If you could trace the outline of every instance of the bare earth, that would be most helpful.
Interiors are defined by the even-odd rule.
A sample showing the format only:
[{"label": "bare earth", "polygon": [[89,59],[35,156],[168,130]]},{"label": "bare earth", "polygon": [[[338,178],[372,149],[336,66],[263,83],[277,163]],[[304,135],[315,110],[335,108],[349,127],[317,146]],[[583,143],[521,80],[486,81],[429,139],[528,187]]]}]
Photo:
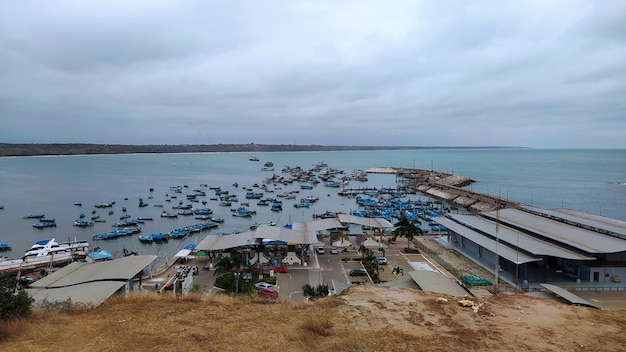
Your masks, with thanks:
[{"label": "bare earth", "polygon": [[27,322],[11,324],[7,327],[9,337],[0,343],[0,351],[239,351],[246,350],[269,351],[471,351],[500,350],[530,351],[623,351],[626,341],[623,334],[626,318],[622,311],[602,311],[590,308],[565,305],[553,300],[517,295],[502,295],[472,299],[476,309],[461,306],[450,296],[445,304],[437,302],[441,295],[410,289],[397,289],[375,286],[356,286],[348,289],[346,294],[311,302],[282,302],[256,298],[236,299],[224,296],[207,296],[176,300],[167,295],[140,295],[110,300],[98,308],[88,311],[69,313],[47,313],[39,311]]}]

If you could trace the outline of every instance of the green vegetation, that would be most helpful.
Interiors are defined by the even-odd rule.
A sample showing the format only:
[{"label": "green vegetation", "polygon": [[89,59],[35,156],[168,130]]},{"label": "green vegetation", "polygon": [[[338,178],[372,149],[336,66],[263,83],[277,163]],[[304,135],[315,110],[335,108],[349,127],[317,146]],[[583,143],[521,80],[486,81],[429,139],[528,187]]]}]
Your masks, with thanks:
[{"label": "green vegetation", "polygon": [[309,298],[311,300],[328,296],[330,291],[329,292],[328,284],[321,284],[316,287],[313,287],[313,286],[309,284],[305,284],[302,288],[304,296]]},{"label": "green vegetation", "polygon": [[18,284],[15,278],[7,276],[0,278],[0,320],[6,321],[9,320],[14,320],[27,317],[31,314],[31,311],[33,300],[25,290],[16,288]]},{"label": "green vegetation", "polygon": [[379,263],[377,258],[372,250],[363,245],[359,246],[359,251],[361,254],[361,261],[363,266],[370,276],[374,284],[375,283],[380,283],[380,277],[379,272],[382,268],[379,267]]},{"label": "green vegetation", "polygon": [[407,237],[407,243],[406,251],[411,251],[410,244],[413,240],[416,235],[420,235],[425,232],[420,228],[421,222],[417,220],[407,220],[406,216],[402,215],[399,221],[394,225],[395,229],[392,231],[393,235],[393,242],[399,237]]}]

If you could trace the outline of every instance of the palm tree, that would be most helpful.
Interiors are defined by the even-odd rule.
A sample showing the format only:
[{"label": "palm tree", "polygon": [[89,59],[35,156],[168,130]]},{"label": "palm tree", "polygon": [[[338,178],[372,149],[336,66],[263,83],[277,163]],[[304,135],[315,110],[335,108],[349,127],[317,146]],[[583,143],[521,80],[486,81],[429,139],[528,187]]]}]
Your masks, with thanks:
[{"label": "palm tree", "polygon": [[403,270],[401,267],[394,267],[392,271],[392,274],[395,274],[397,276],[404,275]]},{"label": "palm tree", "polygon": [[214,276],[216,279],[228,275],[232,275],[232,273],[236,271],[238,264],[234,258],[230,256],[224,256],[216,263]]},{"label": "palm tree", "polygon": [[410,249],[410,244],[414,237],[415,236],[424,233],[422,229],[418,226],[422,224],[417,220],[409,220],[403,213],[400,219],[394,226],[395,228],[392,232],[394,236],[393,239],[395,241],[397,237],[406,237],[408,242],[407,245],[407,250]]}]

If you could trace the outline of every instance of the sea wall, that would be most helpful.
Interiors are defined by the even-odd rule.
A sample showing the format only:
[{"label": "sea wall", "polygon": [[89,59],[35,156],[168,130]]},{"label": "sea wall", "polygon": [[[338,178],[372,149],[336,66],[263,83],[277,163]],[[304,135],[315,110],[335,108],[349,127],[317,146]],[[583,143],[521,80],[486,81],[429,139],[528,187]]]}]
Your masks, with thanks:
[{"label": "sea wall", "polygon": [[396,174],[399,179],[407,189],[417,191],[425,194],[454,206],[462,207],[474,212],[480,212],[496,210],[496,209],[512,205],[518,205],[519,203],[514,202],[490,195],[471,191],[462,188],[471,184],[476,181],[469,178],[459,175],[445,173],[432,170],[385,167],[377,167],[366,170],[369,173],[381,173]]}]

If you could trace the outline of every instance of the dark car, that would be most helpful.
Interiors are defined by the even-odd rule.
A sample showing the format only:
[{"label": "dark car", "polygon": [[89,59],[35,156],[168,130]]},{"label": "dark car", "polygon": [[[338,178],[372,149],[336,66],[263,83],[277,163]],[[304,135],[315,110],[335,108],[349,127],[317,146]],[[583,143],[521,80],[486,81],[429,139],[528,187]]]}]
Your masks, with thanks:
[{"label": "dark car", "polygon": [[367,271],[364,269],[360,269],[356,268],[358,269],[352,269],[349,271],[349,275],[352,276],[367,276]]}]

